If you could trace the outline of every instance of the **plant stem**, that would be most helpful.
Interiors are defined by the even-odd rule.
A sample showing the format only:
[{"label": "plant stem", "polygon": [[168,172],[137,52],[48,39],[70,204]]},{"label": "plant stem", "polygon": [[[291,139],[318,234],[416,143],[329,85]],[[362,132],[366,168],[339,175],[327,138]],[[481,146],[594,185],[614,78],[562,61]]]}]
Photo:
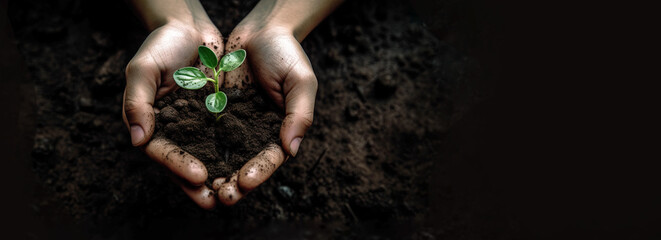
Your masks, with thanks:
[{"label": "plant stem", "polygon": [[219,91],[219,76],[220,72],[221,72],[223,71],[218,71],[214,68],[213,67],[214,72],[214,76],[215,80],[214,85],[215,89],[215,93],[218,93]]},{"label": "plant stem", "polygon": [[218,78],[220,71],[218,71],[214,68],[213,67],[214,73],[214,78],[217,79],[218,79]]}]

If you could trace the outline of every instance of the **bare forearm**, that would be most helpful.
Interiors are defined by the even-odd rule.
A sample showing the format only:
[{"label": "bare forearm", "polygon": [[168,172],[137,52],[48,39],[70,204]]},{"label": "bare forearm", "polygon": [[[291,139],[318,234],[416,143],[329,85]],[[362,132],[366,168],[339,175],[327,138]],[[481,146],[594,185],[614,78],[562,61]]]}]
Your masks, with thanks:
[{"label": "bare forearm", "polygon": [[295,36],[298,41],[302,41],[314,28],[338,6],[344,1],[342,0],[262,0],[257,5],[249,14],[244,21],[249,21],[260,27],[269,26],[274,26],[287,28]]},{"label": "bare forearm", "polygon": [[129,2],[132,4],[137,14],[150,31],[171,22],[179,22],[185,24],[194,25],[207,24],[211,22],[202,6],[198,0],[130,0]]}]

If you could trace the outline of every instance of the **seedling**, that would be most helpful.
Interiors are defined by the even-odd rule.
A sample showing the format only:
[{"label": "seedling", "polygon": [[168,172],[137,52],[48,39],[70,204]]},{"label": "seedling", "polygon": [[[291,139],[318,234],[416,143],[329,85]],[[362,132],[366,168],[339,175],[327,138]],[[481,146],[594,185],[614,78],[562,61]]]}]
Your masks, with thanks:
[{"label": "seedling", "polygon": [[223,111],[227,103],[227,97],[225,93],[219,90],[219,76],[221,72],[229,72],[239,67],[244,62],[246,55],[246,50],[240,49],[225,55],[218,62],[218,58],[210,48],[202,45],[198,47],[198,51],[201,62],[207,67],[214,70],[213,78],[208,78],[200,69],[193,67],[187,67],[181,68],[174,72],[173,77],[177,85],[185,89],[192,90],[196,90],[205,86],[207,82],[213,83],[215,92],[207,96],[205,102],[206,108],[211,112],[216,114]]}]

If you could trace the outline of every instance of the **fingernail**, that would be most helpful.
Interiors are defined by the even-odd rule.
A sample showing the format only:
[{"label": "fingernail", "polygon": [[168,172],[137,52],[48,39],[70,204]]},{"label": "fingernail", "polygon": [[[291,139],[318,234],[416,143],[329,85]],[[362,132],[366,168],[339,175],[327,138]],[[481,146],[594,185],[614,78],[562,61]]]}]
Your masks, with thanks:
[{"label": "fingernail", "polygon": [[294,157],[297,155],[298,149],[302,140],[302,138],[298,137],[294,139],[293,139],[291,143],[290,142],[290,147],[293,158]]},{"label": "fingernail", "polygon": [[130,128],[131,137],[132,143],[134,146],[141,142],[143,140],[144,136],[144,130],[138,125],[132,125]]}]

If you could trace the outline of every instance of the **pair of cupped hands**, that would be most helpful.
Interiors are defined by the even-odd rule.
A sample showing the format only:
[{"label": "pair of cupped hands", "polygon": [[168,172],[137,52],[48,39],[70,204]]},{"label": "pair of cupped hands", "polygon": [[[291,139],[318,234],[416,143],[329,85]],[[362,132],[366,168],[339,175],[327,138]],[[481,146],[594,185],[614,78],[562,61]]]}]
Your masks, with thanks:
[{"label": "pair of cupped hands", "polygon": [[[215,25],[207,17],[193,21],[184,21],[170,20],[153,29],[126,68],[126,84],[123,106],[123,119],[129,130],[133,146],[139,146],[152,159],[161,164],[171,172],[173,179],[192,200],[202,208],[211,210],[219,203],[232,205],[269,178],[278,167],[291,156],[296,156],[303,136],[312,123],[315,96],[317,88],[317,80],[307,56],[295,36],[292,30],[285,27],[252,20],[247,18],[237,25],[224,43],[223,37]],[[203,163],[190,154],[168,154],[174,152],[179,153],[182,149],[171,141],[163,137],[153,138],[156,111],[153,106],[155,101],[178,88],[172,76],[177,69],[195,64],[198,57],[198,46],[203,44],[207,45],[219,56],[240,49],[245,49],[247,53],[246,61],[237,69],[220,76],[221,86],[242,88],[259,87],[277,105],[286,113],[280,130],[281,146],[275,145],[264,146],[264,150],[249,161],[237,172],[227,178],[218,178],[214,180],[211,189],[204,184],[209,175]],[[275,164],[275,168],[268,172],[259,171],[257,166],[264,163]],[[238,76],[249,76],[249,83],[245,83],[245,77]],[[206,70],[200,63],[197,67]]]}]

